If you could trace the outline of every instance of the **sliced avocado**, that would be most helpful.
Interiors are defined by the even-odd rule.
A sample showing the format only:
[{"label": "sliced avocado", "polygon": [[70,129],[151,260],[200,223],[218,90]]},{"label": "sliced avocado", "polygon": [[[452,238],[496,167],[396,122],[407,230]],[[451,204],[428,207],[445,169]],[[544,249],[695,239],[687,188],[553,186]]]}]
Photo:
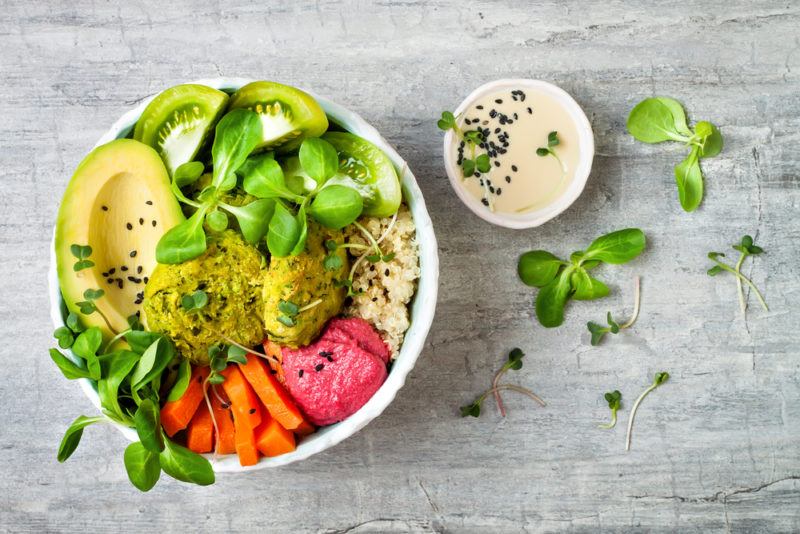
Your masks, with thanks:
[{"label": "sliced avocado", "polygon": [[159,94],[145,109],[135,127],[134,138],[156,149],[164,161],[171,176],[181,164],[193,161],[223,113],[229,99],[226,93],[206,86],[194,84],[183,84],[168,89]]},{"label": "sliced avocado", "polygon": [[[107,317],[111,327],[118,332],[128,328],[127,318],[139,310],[146,280],[156,267],[155,251],[156,243],[165,232],[185,218],[171,190],[167,170],[157,152],[141,142],[129,139],[119,139],[94,149],[79,165],[67,187],[57,216],[55,242],[58,277],[62,294],[69,310],[81,315],[76,303],[85,300],[84,293],[87,289],[104,289],[105,295],[94,302],[97,308]],[[72,245],[91,246],[92,252],[88,259],[94,265],[75,272],[74,265],[78,260],[71,251]],[[87,326],[99,326],[107,336],[112,333],[99,313],[81,316]]]},{"label": "sliced avocado", "polygon": [[229,109],[246,108],[258,113],[262,122],[262,140],[256,149],[274,148],[283,153],[296,149],[305,137],[319,137],[328,129],[328,119],[323,109],[312,96],[298,89],[275,82],[259,81],[242,86],[230,99]]}]

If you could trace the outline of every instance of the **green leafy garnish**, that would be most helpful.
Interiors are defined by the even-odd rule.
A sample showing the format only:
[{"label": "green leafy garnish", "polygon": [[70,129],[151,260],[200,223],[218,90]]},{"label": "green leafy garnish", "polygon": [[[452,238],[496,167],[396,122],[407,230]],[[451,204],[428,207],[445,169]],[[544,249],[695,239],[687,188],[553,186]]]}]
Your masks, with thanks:
[{"label": "green leafy garnish", "polygon": [[630,451],[632,430],[635,415],[641,402],[648,394],[667,381],[670,375],[666,372],[659,372],[655,374],[653,382],[636,400],[630,413],[628,422],[626,444],[626,451]]},{"label": "green leafy garnish", "polygon": [[605,400],[606,400],[611,411],[611,421],[606,424],[599,424],[598,427],[604,429],[611,429],[617,424],[617,412],[621,405],[621,400],[622,394],[617,390],[604,393]]},{"label": "green leafy garnish", "polygon": [[570,257],[570,262],[562,260],[547,251],[537,250],[526,252],[520,256],[518,264],[518,273],[521,280],[527,285],[540,288],[535,305],[537,318],[544,327],[556,327],[563,323],[565,305],[570,298],[578,300],[592,300],[606,296],[609,292],[608,287],[590,275],[589,271],[601,263],[620,264],[630,261],[639,255],[645,248],[646,240],[642,230],[630,228],[613,232],[597,238],[586,250],[574,252]]},{"label": "green leafy garnish", "polygon": [[469,416],[476,417],[480,416],[482,403],[490,394],[494,395],[501,415],[505,417],[505,410],[500,392],[504,390],[513,391],[526,395],[544,407],[546,403],[534,393],[528,389],[523,387],[509,384],[499,384],[500,378],[509,370],[518,370],[522,368],[522,359],[524,355],[523,351],[518,348],[514,348],[509,352],[507,361],[503,365],[496,373],[492,382],[492,386],[481,394],[471,404],[460,407],[460,413],[463,418]]},{"label": "green leafy garnish", "polygon": [[562,161],[553,148],[559,145],[560,143],[557,132],[552,130],[548,135],[546,146],[537,148],[536,154],[541,157],[545,157],[549,155],[554,157],[562,171],[562,176],[566,172],[566,168]]},{"label": "green leafy garnish", "polygon": [[752,281],[741,273],[741,268],[745,259],[749,256],[759,255],[764,252],[763,248],[754,244],[753,238],[749,235],[745,235],[740,242],[732,247],[741,254],[734,268],[719,260],[726,255],[719,252],[712,252],[708,253],[708,257],[716,264],[707,271],[708,276],[715,276],[723,271],[727,271],[735,275],[741,312],[745,315],[747,305],[742,283],[747,284],[754,292],[757,298],[765,311],[768,311],[768,307],[761,293]]},{"label": "green leafy garnish", "polygon": [[[444,131],[453,130],[458,139],[464,143],[464,148],[469,151],[469,157],[460,154],[461,160],[462,179],[473,177],[477,174],[479,179],[481,174],[488,173],[491,169],[491,160],[487,151],[480,146],[484,141],[483,133],[479,130],[464,131],[458,126],[456,118],[452,112],[448,111],[443,111],[437,123],[438,128]],[[486,193],[484,199],[489,207],[493,210],[493,206],[490,197]],[[488,192],[488,187],[482,179],[485,192]],[[479,154],[478,150],[483,150]]]},{"label": "green leafy garnish", "polygon": [[70,247],[71,254],[79,261],[74,262],[73,269],[76,272],[95,266],[94,262],[88,259],[92,253],[92,247],[88,245],[84,245],[72,244]]},{"label": "green leafy garnish", "polygon": [[701,121],[696,124],[694,132],[688,127],[684,110],[678,101],[665,97],[657,97],[644,99],[632,109],[627,120],[627,127],[632,136],[640,141],[648,143],[658,143],[666,141],[680,142],[691,149],[688,156],[674,168],[680,203],[683,209],[688,212],[694,211],[701,203],[704,191],[703,176],[699,163],[700,159],[716,156],[721,151],[723,144],[722,136],[717,128],[709,122]]},{"label": "green leafy garnish", "polygon": [[207,305],[208,301],[208,296],[203,290],[197,290],[192,293],[184,295],[181,299],[181,307],[188,312],[199,311]]},{"label": "green leafy garnish", "polygon": [[639,277],[634,278],[634,308],[631,318],[623,324],[618,324],[613,318],[610,311],[607,314],[607,319],[608,326],[603,326],[593,322],[586,323],[591,335],[591,346],[597,346],[607,333],[616,334],[622,330],[631,327],[635,322],[638,316],[640,304],[640,288]]}]

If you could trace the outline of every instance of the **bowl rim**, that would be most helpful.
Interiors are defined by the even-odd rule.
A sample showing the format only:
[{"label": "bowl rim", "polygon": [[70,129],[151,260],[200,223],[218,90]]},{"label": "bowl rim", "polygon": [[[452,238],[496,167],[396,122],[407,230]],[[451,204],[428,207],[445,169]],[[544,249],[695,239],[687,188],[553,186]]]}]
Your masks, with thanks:
[{"label": "bowl rim", "polygon": [[[271,467],[277,467],[300,461],[329,448],[352,436],[381,414],[394,399],[422,351],[434,317],[438,291],[439,265],[437,241],[422,193],[407,163],[381,134],[358,114],[345,107],[304,88],[300,88],[318,101],[330,119],[350,132],[365,138],[383,150],[394,164],[400,175],[403,198],[411,212],[416,228],[420,273],[415,294],[410,305],[410,324],[399,352],[385,382],[363,407],[343,421],[324,427],[300,442],[295,451],[276,457],[261,457],[256,465],[244,467],[239,465],[237,456],[233,454],[216,457],[212,454],[205,454],[216,473],[253,471]],[[65,325],[64,306],[57,275],[55,252],[55,226],[50,249],[50,265],[48,273],[48,285],[51,318],[55,328]],[[100,138],[92,149],[128,134],[146,107],[158,93],[154,93],[124,113]],[[186,83],[204,85],[218,89],[235,90],[257,79],[235,77],[194,80]],[[81,389],[96,408],[100,410],[99,395],[89,379],[78,379]],[[134,441],[138,439],[135,429],[112,423],[128,440]],[[67,354],[76,361],[77,357],[68,349]]]},{"label": "bowl rim", "polygon": [[451,129],[446,132],[443,143],[443,156],[445,167],[451,186],[459,198],[475,215],[493,224],[514,229],[525,229],[539,226],[557,216],[570,207],[583,191],[591,171],[595,150],[593,132],[589,121],[580,105],[563,89],[551,83],[541,80],[519,78],[493,80],[482,85],[470,93],[455,110],[453,114],[457,116],[476,100],[489,93],[505,88],[513,88],[526,87],[546,93],[564,106],[577,127],[580,147],[579,151],[580,155],[574,178],[567,189],[553,202],[537,210],[521,214],[490,212],[482,203],[459,185],[462,177],[454,160],[450,156],[454,133]]}]

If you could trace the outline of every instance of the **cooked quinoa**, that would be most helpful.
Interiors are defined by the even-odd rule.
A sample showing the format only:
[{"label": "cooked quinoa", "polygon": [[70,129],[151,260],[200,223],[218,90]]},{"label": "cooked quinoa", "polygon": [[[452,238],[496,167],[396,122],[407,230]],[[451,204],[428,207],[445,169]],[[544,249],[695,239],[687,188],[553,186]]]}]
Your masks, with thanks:
[{"label": "cooked quinoa", "polygon": [[[378,330],[384,340],[391,348],[392,358],[396,357],[409,324],[409,314],[408,305],[416,290],[416,286],[420,273],[415,224],[407,206],[401,205],[395,222],[391,230],[379,244],[385,254],[395,254],[391,261],[372,263],[362,259],[353,279],[353,292],[364,291],[354,297],[351,305],[345,310],[345,314],[360,317],[372,323]],[[375,239],[379,239],[391,225],[392,217],[383,218],[363,217],[358,222],[367,229]],[[347,242],[367,245],[368,241],[362,231],[352,224],[344,230]]]}]

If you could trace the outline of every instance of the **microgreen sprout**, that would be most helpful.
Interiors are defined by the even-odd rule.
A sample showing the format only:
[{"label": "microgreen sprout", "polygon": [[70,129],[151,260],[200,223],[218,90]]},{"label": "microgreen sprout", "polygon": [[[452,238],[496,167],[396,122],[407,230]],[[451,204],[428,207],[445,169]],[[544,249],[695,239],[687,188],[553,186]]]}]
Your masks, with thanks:
[{"label": "microgreen sprout", "polygon": [[508,359],[497,373],[496,373],[491,387],[485,391],[479,396],[471,404],[460,407],[460,413],[462,417],[472,416],[473,417],[480,417],[482,403],[490,395],[494,394],[502,415],[505,416],[505,411],[500,394],[501,391],[512,391],[526,395],[544,407],[546,404],[543,400],[530,390],[520,386],[509,384],[498,384],[499,379],[507,370],[518,370],[522,368],[522,358],[524,354],[521,349],[515,348],[508,354]]},{"label": "microgreen sprout", "polygon": [[537,148],[536,153],[538,156],[543,157],[550,155],[554,157],[562,170],[562,175],[567,171],[566,167],[553,148],[560,144],[558,137],[557,131],[551,131],[548,135],[546,146]]},{"label": "microgreen sprout", "polygon": [[103,289],[85,289],[83,296],[85,300],[83,301],[79,301],[75,303],[78,307],[81,313],[85,315],[90,315],[96,312],[100,315],[108,327],[110,331],[116,335],[118,333],[112,326],[106,315],[97,307],[95,301],[106,295]]},{"label": "microgreen sprout", "polygon": [[181,305],[184,310],[188,312],[192,312],[199,311],[207,305],[208,301],[208,296],[203,290],[197,290],[192,293],[184,295],[181,299]]},{"label": "microgreen sprout", "polygon": [[587,322],[588,329],[591,334],[591,346],[597,346],[607,333],[616,334],[623,329],[627,329],[633,325],[638,317],[640,305],[640,280],[638,276],[634,280],[634,309],[631,318],[623,324],[618,324],[612,317],[611,312],[607,312],[607,320],[608,326],[606,327],[594,322]]},{"label": "microgreen sprout", "polygon": [[606,424],[597,424],[598,428],[607,429],[614,428],[617,422],[617,412],[621,405],[621,399],[622,395],[618,389],[610,392],[606,392],[604,395],[605,400],[606,400],[611,411],[611,421]]},{"label": "microgreen sprout", "polygon": [[743,314],[746,312],[746,302],[742,284],[743,283],[747,284],[753,291],[765,311],[769,309],[761,293],[752,281],[741,273],[741,268],[745,259],[749,256],[754,255],[758,255],[764,252],[762,248],[754,244],[752,236],[745,235],[739,244],[733,245],[734,249],[740,252],[741,256],[733,268],[719,259],[726,256],[720,252],[709,252],[708,257],[716,264],[707,271],[708,276],[714,276],[723,271],[731,272],[736,278],[740,307]]},{"label": "microgreen sprout", "polygon": [[[488,173],[491,169],[491,161],[488,152],[478,153],[478,149],[483,150],[481,146],[484,142],[484,136],[480,129],[476,130],[464,131],[457,125],[457,118],[451,111],[444,111],[436,125],[443,131],[453,130],[457,137],[464,143],[464,147],[469,151],[469,157],[462,154],[460,156],[461,162],[462,178],[465,180],[473,176],[480,178],[481,174]],[[488,204],[491,211],[495,211],[489,193],[487,180],[481,180],[485,193],[484,199]]]},{"label": "microgreen sprout", "polygon": [[92,253],[92,247],[88,245],[71,244],[70,249],[73,256],[79,261],[74,262],[73,269],[76,273],[84,269],[93,267],[95,263],[88,259]]},{"label": "microgreen sprout", "polygon": [[661,371],[655,374],[653,382],[637,399],[634,404],[629,417],[627,429],[626,447],[626,451],[630,451],[633,424],[635,415],[642,400],[650,393],[669,379],[669,373]]}]

